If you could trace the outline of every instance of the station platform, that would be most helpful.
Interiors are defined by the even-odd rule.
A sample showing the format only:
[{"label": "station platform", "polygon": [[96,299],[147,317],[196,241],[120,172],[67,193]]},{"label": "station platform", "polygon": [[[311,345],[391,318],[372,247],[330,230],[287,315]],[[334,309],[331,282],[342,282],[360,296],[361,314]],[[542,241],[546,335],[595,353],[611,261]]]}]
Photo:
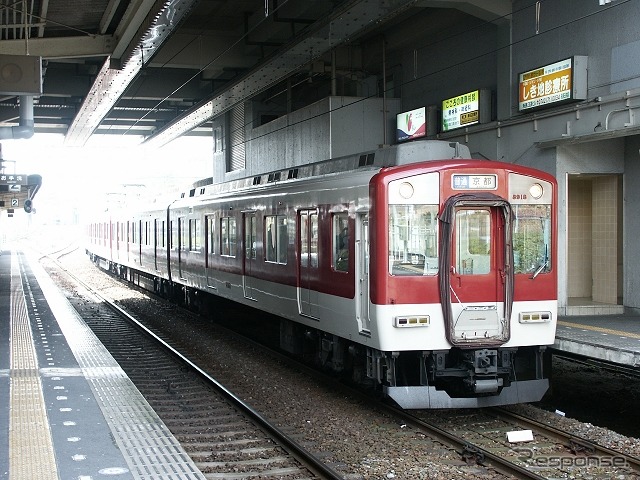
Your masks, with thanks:
[{"label": "station platform", "polygon": [[203,475],[126,375],[78,315],[36,260],[30,261],[24,253],[1,251],[0,256],[0,479],[42,479],[205,479]]},{"label": "station platform", "polygon": [[573,316],[559,317],[557,326],[556,339],[553,348],[559,351],[591,358],[624,366],[640,368],[640,315],[621,315],[605,315]]}]

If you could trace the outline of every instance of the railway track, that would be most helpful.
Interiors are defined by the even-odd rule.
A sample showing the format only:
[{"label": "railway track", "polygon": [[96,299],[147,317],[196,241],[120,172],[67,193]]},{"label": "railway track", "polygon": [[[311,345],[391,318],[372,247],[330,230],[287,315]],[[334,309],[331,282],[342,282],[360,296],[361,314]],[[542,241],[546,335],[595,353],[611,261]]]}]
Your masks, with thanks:
[{"label": "railway track", "polygon": [[251,478],[270,479],[341,479],[345,477],[318,458],[240,399],[219,382],[187,359],[135,319],[132,315],[101,295],[64,268],[65,273],[83,288],[86,293],[70,299],[75,309],[113,356],[174,435],[207,479],[247,479]]},{"label": "railway track", "polygon": [[[445,412],[441,411],[407,412],[390,409],[347,388],[343,394],[358,403],[362,402],[362,408],[394,417],[391,421],[411,431],[411,442],[416,435],[420,435],[423,451],[435,452],[442,451],[451,453],[449,460],[464,477],[492,478],[497,475],[509,478],[640,478],[638,459],[594,444],[557,429],[553,432],[545,425],[501,409]],[[195,449],[194,460],[201,453],[208,454],[210,449],[199,442],[203,431],[199,426],[192,426],[190,432],[185,433],[185,443],[191,443]],[[506,438],[506,431],[532,429],[535,441],[511,445]],[[175,393],[182,379],[166,382],[150,381],[155,388]],[[313,377],[315,383],[324,383],[330,381],[325,377],[316,380],[317,372],[304,369],[303,376]],[[202,460],[207,468],[218,468],[221,461]],[[378,442],[392,442],[396,441],[394,432],[390,437],[379,437]],[[240,392],[239,397],[250,398],[255,392]],[[233,416],[222,414],[222,418],[233,424]],[[343,386],[336,383],[330,390],[341,391]],[[302,436],[299,430],[291,428],[290,432],[298,437]],[[379,478],[354,475],[346,478]],[[287,420],[274,420],[281,427]],[[290,361],[283,357],[276,361],[283,363]],[[339,452],[327,455],[339,458]],[[301,370],[301,366],[296,363],[295,370]],[[168,312],[176,308],[167,305]],[[395,478],[392,473],[386,478]],[[261,347],[255,346],[248,348],[257,349]],[[200,393],[191,396],[201,397]]]},{"label": "railway track", "polygon": [[[430,411],[400,412],[409,422],[428,431],[440,431],[459,445],[464,456],[471,462],[476,461],[484,465],[490,465],[498,471],[520,478],[543,479],[570,478],[640,478],[640,459],[595,443],[503,408],[490,408],[453,412],[436,412]],[[532,440],[520,443],[509,443],[506,432],[529,430],[532,434]]]}]

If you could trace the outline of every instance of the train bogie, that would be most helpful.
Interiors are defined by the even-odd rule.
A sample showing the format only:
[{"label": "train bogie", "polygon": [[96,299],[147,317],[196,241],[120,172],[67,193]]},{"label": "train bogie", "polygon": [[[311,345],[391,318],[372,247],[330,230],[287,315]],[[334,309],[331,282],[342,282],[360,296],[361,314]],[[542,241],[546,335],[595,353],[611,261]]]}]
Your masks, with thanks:
[{"label": "train bogie", "polygon": [[[137,284],[171,296],[188,305],[196,307],[204,294],[213,294],[282,316],[281,347],[292,353],[312,357],[322,366],[375,383],[404,408],[437,408],[493,405],[538,400],[547,388],[542,359],[545,346],[554,342],[557,304],[555,257],[556,191],[553,177],[535,170],[502,163],[457,158],[466,149],[436,142],[418,142],[354,157],[246,180],[195,189],[168,204],[123,217],[113,213],[109,221],[91,225],[90,253],[127,273]],[[452,152],[454,159],[434,160],[429,154]]]}]

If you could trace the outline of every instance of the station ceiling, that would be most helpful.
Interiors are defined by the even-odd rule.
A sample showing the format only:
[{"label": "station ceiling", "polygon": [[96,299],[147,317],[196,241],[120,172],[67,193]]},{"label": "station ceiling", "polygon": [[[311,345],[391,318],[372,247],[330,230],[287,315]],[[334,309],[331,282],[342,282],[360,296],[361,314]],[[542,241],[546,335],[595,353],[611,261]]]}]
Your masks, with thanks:
[{"label": "station ceiling", "polygon": [[16,81],[13,56],[42,57],[42,93],[32,97],[34,132],[63,133],[66,145],[81,146],[94,134],[140,135],[146,143],[162,145],[182,135],[211,135],[211,120],[241,102],[298,75],[307,75],[311,64],[342,44],[366,40],[401,19],[415,14],[416,10],[454,8],[489,21],[507,18],[511,12],[511,0],[106,0],[0,0],[0,140],[3,129],[19,126],[23,115],[20,104],[26,105],[28,100],[15,88],[6,85],[2,80]]}]

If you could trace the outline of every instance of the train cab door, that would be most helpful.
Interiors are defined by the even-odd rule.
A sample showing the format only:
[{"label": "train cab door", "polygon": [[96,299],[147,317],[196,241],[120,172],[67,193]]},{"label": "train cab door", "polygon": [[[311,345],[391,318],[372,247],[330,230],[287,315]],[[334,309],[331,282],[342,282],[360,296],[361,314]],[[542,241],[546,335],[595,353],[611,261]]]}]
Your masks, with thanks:
[{"label": "train cab door", "polygon": [[356,251],[356,316],[360,332],[365,333],[370,333],[369,284],[369,220],[368,213],[360,213],[357,217],[355,245]]},{"label": "train cab door", "polygon": [[255,300],[253,285],[253,272],[255,268],[257,245],[257,223],[255,211],[243,212],[244,244],[243,275],[243,289],[245,298]]},{"label": "train cab door", "polygon": [[446,258],[446,281],[441,284],[441,292],[449,341],[456,346],[481,342],[494,344],[503,343],[509,339],[509,321],[511,313],[513,284],[511,236],[511,213],[509,203],[492,194],[490,199],[478,198],[472,195],[466,195],[464,200],[450,203],[448,215],[449,223],[444,228],[442,257]]},{"label": "train cab door", "polygon": [[298,306],[300,315],[314,318],[318,318],[319,313],[318,296],[318,292],[313,289],[312,281],[318,274],[318,213],[316,209],[299,210],[298,219],[298,237],[299,241],[298,250],[298,290],[297,294]]}]

